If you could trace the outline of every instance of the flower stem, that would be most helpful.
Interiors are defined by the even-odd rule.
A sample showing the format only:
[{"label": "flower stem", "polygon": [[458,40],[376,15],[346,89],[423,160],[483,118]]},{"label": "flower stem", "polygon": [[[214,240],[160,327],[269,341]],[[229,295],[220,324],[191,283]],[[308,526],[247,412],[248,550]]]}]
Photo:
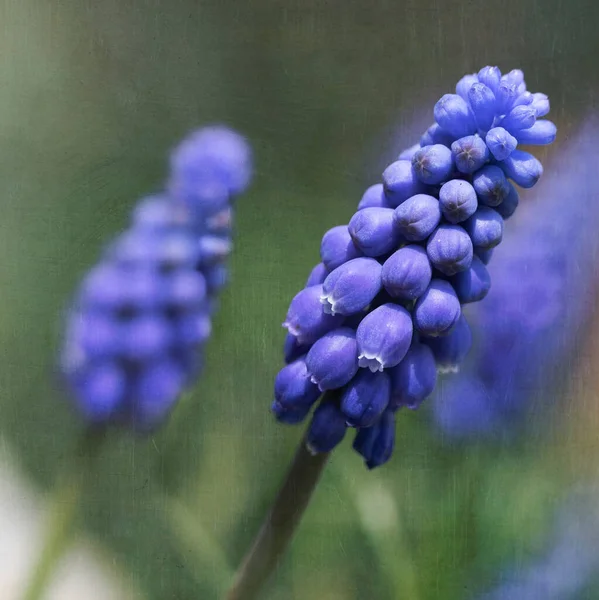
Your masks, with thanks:
[{"label": "flower stem", "polygon": [[251,547],[238,570],[234,582],[227,595],[227,600],[252,600],[256,598],[261,588],[276,567],[292,538],[319,480],[330,454],[324,453],[313,455],[307,450],[305,437],[298,448],[285,480],[272,507]]},{"label": "flower stem", "polygon": [[105,428],[89,427],[84,430],[78,439],[71,458],[71,464],[62,475],[52,493],[51,504],[48,511],[49,517],[41,551],[33,568],[25,589],[23,600],[40,600],[50,581],[51,576],[68,545],[70,537],[77,515],[77,510],[85,478],[89,473],[100,448],[105,437]]}]

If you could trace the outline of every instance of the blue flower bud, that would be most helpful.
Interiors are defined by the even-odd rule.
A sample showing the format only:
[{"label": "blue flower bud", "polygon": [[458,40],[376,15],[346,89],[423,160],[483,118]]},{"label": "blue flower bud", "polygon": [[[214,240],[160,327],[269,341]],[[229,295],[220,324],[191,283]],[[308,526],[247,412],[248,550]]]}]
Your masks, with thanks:
[{"label": "blue flower bud", "polygon": [[[444,130],[436,123],[433,123],[422,136],[420,140],[420,147],[423,147],[431,145],[439,144],[450,147],[456,137]],[[410,159],[412,161],[415,151]]]},{"label": "blue flower bud", "polygon": [[432,196],[424,194],[417,194],[407,200],[395,209],[395,225],[400,234],[408,241],[420,241],[424,240],[433,232],[440,222],[441,216],[441,210],[438,200]]},{"label": "blue flower bud", "polygon": [[353,447],[364,459],[368,469],[373,469],[386,463],[390,458],[393,452],[395,439],[395,416],[392,411],[386,410],[377,423],[371,427],[359,429],[354,440]]},{"label": "blue flower bud", "polygon": [[345,416],[347,424],[352,427],[370,427],[376,422],[389,403],[390,397],[390,379],[386,372],[378,372],[374,373],[367,369],[360,369],[357,374],[345,388],[341,398],[341,410]]},{"label": "blue flower bud", "polygon": [[387,167],[382,175],[383,184],[386,197],[390,206],[394,208],[412,196],[425,191],[426,187],[423,183],[419,181],[412,167],[412,162],[405,160],[398,160]]},{"label": "blue flower bud", "polygon": [[186,311],[200,307],[205,300],[207,293],[207,288],[205,279],[201,273],[197,271],[185,270],[179,270],[171,275],[165,282],[165,296],[164,300],[169,309],[175,310]]},{"label": "blue flower bud", "polygon": [[518,193],[513,185],[508,180],[508,193],[505,199],[500,205],[495,207],[495,210],[501,215],[504,220],[506,220],[512,216],[515,212],[518,206],[519,202],[519,197]]},{"label": "blue flower bud", "polygon": [[381,273],[382,267],[377,261],[371,258],[356,258],[342,265],[329,274],[322,287],[322,292],[320,296],[323,312],[332,315],[351,315],[364,309],[370,304],[382,288]]},{"label": "blue flower bud", "polygon": [[347,428],[344,415],[336,404],[332,402],[322,402],[315,411],[310,425],[308,430],[306,443],[309,451],[314,454],[319,453],[331,452],[342,440],[345,435]]},{"label": "blue flower bud", "polygon": [[494,165],[487,165],[474,174],[473,179],[473,186],[480,203],[489,206],[495,207],[501,204],[505,199],[509,192],[509,184],[502,169]]},{"label": "blue flower bud", "polygon": [[277,375],[275,379],[274,390],[275,400],[276,404],[284,409],[291,409],[310,408],[320,396],[321,392],[316,384],[312,382],[305,358],[300,358],[282,368]]},{"label": "blue flower bud", "polygon": [[501,242],[503,234],[503,219],[497,211],[485,206],[479,206],[475,214],[464,223],[464,227],[468,233],[472,241],[474,247],[486,249],[490,249],[496,246]]},{"label": "blue flower bud", "polygon": [[119,366],[111,362],[91,364],[88,369],[69,381],[75,392],[79,407],[86,419],[92,422],[103,422],[109,419],[122,405],[127,390],[125,373]]},{"label": "blue flower bud", "polygon": [[532,127],[517,132],[516,136],[519,142],[523,144],[540,145],[546,145],[552,143],[555,139],[557,132],[557,128],[551,121],[545,120],[537,120]]},{"label": "blue flower bud", "polygon": [[415,153],[420,149],[421,145],[419,144],[414,144],[414,145],[407,149],[401,152],[398,157],[398,160],[404,160],[411,161]]},{"label": "blue flower bud", "polygon": [[550,110],[550,104],[547,95],[540,93],[533,93],[533,99],[531,105],[536,111],[537,117],[542,117],[548,114]]},{"label": "blue flower bud", "polygon": [[524,82],[524,75],[521,69],[513,69],[502,77],[502,80],[514,85],[519,86]]},{"label": "blue flower bud", "polygon": [[390,408],[394,410],[403,406],[416,410],[426,398],[433,392],[437,378],[437,368],[432,350],[425,344],[414,342],[400,364],[390,371],[391,383],[391,395]]},{"label": "blue flower bud", "polygon": [[356,332],[349,328],[345,327],[329,332],[314,343],[306,357],[306,365],[312,382],[317,385],[320,391],[330,390],[340,388],[349,382],[358,371],[358,347],[356,339]]},{"label": "blue flower bud", "polygon": [[469,268],[472,260],[473,252],[473,247],[470,238],[464,229],[457,225],[441,224],[428,240],[427,245],[427,254],[433,266],[445,275],[453,275]]},{"label": "blue flower bud", "polygon": [[472,215],[476,211],[478,204],[477,196],[475,190],[471,184],[466,181],[457,179],[449,181],[442,186],[439,193],[439,204],[443,215],[447,221],[454,224],[465,220]]},{"label": "blue flower bud", "polygon": [[400,243],[400,236],[394,225],[394,210],[390,208],[366,208],[355,213],[351,219],[348,227],[349,233],[356,247],[366,256],[377,257],[384,255],[397,248]]},{"label": "blue flower bud", "polygon": [[206,217],[206,230],[215,234],[230,234],[233,220],[233,212],[230,206],[220,211],[211,215]]},{"label": "blue flower bud", "polygon": [[73,314],[68,324],[66,344],[74,349],[76,353],[81,354],[81,358],[86,358],[91,361],[110,357],[121,352],[121,342],[123,334],[122,326],[117,320],[102,312],[82,312],[84,313]]},{"label": "blue flower bud", "polygon": [[165,319],[158,316],[145,315],[134,318],[124,326],[125,330],[123,340],[123,353],[129,360],[138,362],[150,360],[166,352],[172,340],[172,331]]},{"label": "blue flower bud", "polygon": [[[322,239],[320,250],[320,254],[323,264],[329,272],[335,269],[342,264],[350,260],[361,256],[361,252],[357,249],[352,240],[348,226],[343,225],[334,227],[326,232]],[[385,209],[391,211],[393,209]]]},{"label": "blue flower bud", "polygon": [[453,170],[454,166],[452,153],[450,149],[440,144],[436,144],[419,149],[414,156],[412,160],[412,166],[418,179],[425,184],[430,185],[438,184],[444,181],[449,177]]},{"label": "blue flower bud", "polygon": [[480,136],[474,135],[461,138],[453,143],[451,147],[455,162],[456,167],[461,173],[470,174],[477,170],[485,164],[489,158],[489,152],[487,146]]},{"label": "blue flower bud", "polygon": [[289,333],[286,334],[284,345],[284,358],[286,365],[296,360],[306,354],[309,350],[311,346],[308,344],[304,345],[300,344],[295,336]]},{"label": "blue flower bud", "polygon": [[433,279],[427,291],[418,299],[413,312],[414,326],[423,335],[433,337],[447,334],[459,319],[461,312],[459,300],[452,287],[446,280]]},{"label": "blue flower bud", "polygon": [[357,329],[356,337],[358,352],[358,362],[360,367],[369,369],[373,372],[379,371],[396,366],[404,357],[410,346],[413,333],[412,319],[407,310],[395,304],[388,303],[380,306],[364,317]]},{"label": "blue flower bud", "polygon": [[474,250],[474,255],[478,257],[484,265],[488,265],[494,253],[494,249],[486,249],[475,247]]},{"label": "blue flower bud", "polygon": [[532,104],[534,97],[533,99],[533,94],[527,91],[522,92],[524,93],[520,93],[513,103],[513,107],[521,105],[528,105]]},{"label": "blue flower bud", "polygon": [[496,127],[490,130],[489,130],[486,136],[486,144],[494,158],[499,161],[505,160],[516,148],[518,140],[502,127]]},{"label": "blue flower bud", "polygon": [[432,351],[439,372],[443,373],[458,372],[460,366],[466,357],[472,345],[472,333],[464,315],[461,315],[455,326],[447,336],[432,338],[427,338],[423,341]]},{"label": "blue flower bud", "polygon": [[415,300],[423,294],[430,283],[432,275],[432,268],[426,252],[420,245],[408,245],[395,252],[385,262],[382,269],[382,284],[391,297],[408,301]]},{"label": "blue flower bud", "polygon": [[500,164],[506,175],[522,188],[531,188],[537,183],[543,172],[543,168],[540,162],[535,157],[528,153],[520,150],[515,150],[507,159]]},{"label": "blue flower bud", "polygon": [[365,191],[358,205],[358,210],[360,210],[371,207],[389,208],[391,207],[385,195],[383,184],[379,183],[371,186]]},{"label": "blue flower bud", "polygon": [[532,106],[520,105],[513,108],[505,118],[501,121],[500,125],[511,134],[516,135],[520,130],[529,128],[533,126],[536,120],[536,111]]},{"label": "blue flower bud", "polygon": [[498,67],[494,66],[487,66],[478,71],[478,78],[481,83],[486,85],[494,93],[498,88],[502,77],[501,72]]},{"label": "blue flower bud", "polygon": [[298,408],[286,408],[282,406],[275,400],[271,406],[271,410],[278,422],[290,425],[294,425],[302,422],[307,416],[311,410],[311,406],[302,406]]},{"label": "blue flower bud", "polygon": [[323,294],[323,285],[316,285],[301,290],[292,300],[283,326],[293,335],[295,336],[300,344],[311,344],[326,333],[342,325],[344,318],[340,315],[333,315],[325,313],[322,308],[321,298]]},{"label": "blue flower bud", "polygon": [[312,270],[306,282],[305,287],[310,287],[316,285],[322,284],[328,275],[329,271],[323,263],[318,263]]},{"label": "blue flower bud", "polygon": [[453,287],[461,303],[465,304],[479,301],[485,298],[491,286],[491,278],[484,264],[479,257],[475,255],[472,260],[472,263],[469,269],[454,276],[451,281]]},{"label": "blue flower bud", "polygon": [[463,77],[459,81],[456,86],[456,93],[460,96],[467,101],[468,97],[469,91],[473,85],[479,81],[478,76],[475,72],[474,74],[468,74]]},{"label": "blue flower bud", "polygon": [[198,265],[201,266],[209,265],[223,261],[230,254],[232,247],[232,241],[227,237],[215,235],[203,235],[198,241]]},{"label": "blue flower bud", "polygon": [[477,127],[483,131],[487,131],[492,127],[496,113],[496,101],[495,96],[490,87],[482,83],[474,83],[469,91],[467,100],[469,100],[475,119]]},{"label": "blue flower bud", "polygon": [[202,273],[204,276],[206,284],[206,288],[208,295],[213,295],[225,287],[228,281],[229,274],[226,266],[217,264],[203,269]]},{"label": "blue flower bud", "polygon": [[511,109],[518,95],[516,84],[515,85],[506,81],[501,81],[495,93],[497,103],[496,104],[496,110],[498,115],[507,114]]},{"label": "blue flower bud", "polygon": [[453,135],[457,138],[463,137],[472,134],[476,132],[476,124],[472,114],[466,101],[458,95],[452,94],[445,94],[436,104],[434,108],[434,117],[439,126]]},{"label": "blue flower bud", "polygon": [[132,418],[134,427],[141,431],[151,431],[165,419],[177,400],[185,383],[186,377],[183,368],[173,361],[161,360],[144,368],[136,377],[131,390],[132,406]]},{"label": "blue flower bud", "polygon": [[181,316],[177,321],[176,334],[176,339],[182,346],[188,346],[197,347],[204,344],[210,337],[212,330],[212,324],[209,315],[202,311]]}]

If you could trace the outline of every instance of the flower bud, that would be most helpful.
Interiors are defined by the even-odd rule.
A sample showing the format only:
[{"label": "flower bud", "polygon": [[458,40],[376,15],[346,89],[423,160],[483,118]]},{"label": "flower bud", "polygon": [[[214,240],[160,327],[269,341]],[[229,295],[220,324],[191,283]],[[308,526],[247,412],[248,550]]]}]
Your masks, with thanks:
[{"label": "flower bud", "polygon": [[478,71],[478,78],[481,83],[486,85],[494,93],[498,89],[501,79],[502,79],[501,72],[498,67],[494,66],[487,66]]},{"label": "flower bud", "polygon": [[460,138],[451,145],[451,149],[454,157],[456,167],[461,173],[470,174],[474,172],[484,165],[489,160],[489,152],[487,146],[480,136],[475,135]]},{"label": "flower bud", "polygon": [[469,92],[471,88],[474,84],[479,82],[478,75],[475,73],[471,74],[468,74],[463,77],[459,81],[456,86],[456,93],[460,96],[465,100],[468,101],[469,96]]},{"label": "flower bud", "polygon": [[445,94],[436,104],[434,108],[434,113],[435,119],[439,126],[453,135],[457,138],[472,134],[476,132],[476,125],[467,103],[462,97],[454,94]]},{"label": "flower bud", "polygon": [[436,144],[431,146],[427,146],[417,151],[412,160],[412,166],[417,178],[423,183],[429,185],[438,184],[448,179],[454,168],[452,151],[444,145]]},{"label": "flower bud", "polygon": [[330,273],[323,284],[320,299],[324,313],[332,315],[351,315],[360,311],[367,307],[382,288],[381,273],[382,267],[377,261],[371,258],[356,258],[342,265]]},{"label": "flower bud", "polygon": [[531,128],[520,130],[515,134],[519,143],[534,145],[546,145],[552,143],[555,139],[557,132],[557,128],[551,121],[545,120],[537,120]]},{"label": "flower bud", "polygon": [[312,382],[317,385],[320,391],[335,389],[342,387],[350,381],[358,370],[358,347],[356,339],[356,332],[349,328],[345,327],[331,331],[316,341],[307,354],[305,361]]},{"label": "flower bud", "polygon": [[342,440],[345,435],[347,428],[344,415],[335,403],[331,402],[322,402],[315,411],[310,425],[308,430],[306,443],[309,451],[313,454],[329,452],[333,450]]},{"label": "flower bud", "polygon": [[466,181],[457,179],[449,181],[442,186],[439,193],[439,203],[441,211],[446,220],[453,224],[463,221],[470,217],[476,211],[478,204],[477,195],[472,185]]},{"label": "flower bud", "polygon": [[501,242],[503,234],[503,219],[497,211],[485,206],[479,206],[475,214],[464,223],[464,228],[468,233],[472,241],[472,245],[477,248],[490,249],[496,246]]},{"label": "flower bud", "polygon": [[322,284],[328,275],[329,271],[323,263],[318,263],[312,270],[306,282],[305,287],[310,287],[314,285]]},{"label": "flower bud", "polygon": [[501,121],[500,125],[506,130],[513,135],[517,135],[518,132],[523,129],[527,129],[533,126],[536,120],[536,111],[533,107],[525,105],[520,105],[514,107],[505,118]]},{"label": "flower bud", "polygon": [[493,255],[494,249],[486,249],[475,247],[474,250],[474,255],[478,257],[484,265],[488,265]]},{"label": "flower bud", "polygon": [[487,147],[495,159],[499,161],[505,160],[517,147],[518,140],[502,127],[496,127],[490,130],[489,130],[485,138]]},{"label": "flower bud", "polygon": [[383,184],[385,195],[390,206],[394,208],[412,196],[426,191],[426,187],[423,183],[419,181],[412,167],[412,162],[405,160],[398,160],[387,167],[382,175]]},{"label": "flower bud", "polygon": [[359,429],[354,440],[353,447],[364,459],[368,469],[373,469],[386,463],[390,458],[393,452],[395,440],[395,416],[392,411],[386,410],[378,421],[372,427]]},{"label": "flower bud", "polygon": [[320,254],[323,264],[329,272],[335,269],[342,264],[361,255],[360,251],[355,246],[347,226],[343,225],[334,227],[325,233],[322,240],[320,250]]},{"label": "flower bud", "polygon": [[426,251],[419,245],[408,245],[395,252],[385,262],[382,269],[382,284],[391,297],[406,301],[414,300],[422,295],[430,283],[432,275],[432,269]]},{"label": "flower bud", "polygon": [[518,206],[519,202],[519,197],[518,193],[512,183],[508,181],[507,183],[508,189],[507,195],[504,200],[501,204],[495,207],[495,210],[501,215],[504,220],[506,220],[512,216],[515,212]]},{"label": "flower bud", "polygon": [[164,318],[158,316],[142,315],[133,319],[124,326],[123,337],[123,353],[127,359],[138,362],[146,361],[159,356],[167,351],[172,341],[172,331]]},{"label": "flower bud", "polygon": [[396,227],[402,237],[409,241],[420,241],[424,240],[433,232],[440,222],[441,216],[441,210],[438,200],[432,196],[424,194],[418,194],[411,197],[398,207],[395,210],[394,218]]},{"label": "flower bud", "polygon": [[[444,130],[436,123],[433,123],[422,136],[420,140],[420,147],[423,147],[431,145],[439,144],[450,147],[456,137]],[[415,151],[410,159],[412,161]]]},{"label": "flower bud", "polygon": [[364,317],[357,329],[356,337],[358,352],[358,363],[360,367],[369,369],[373,372],[379,371],[396,366],[404,357],[410,346],[413,333],[413,328],[411,316],[405,308],[392,303],[388,303],[380,306]]},{"label": "flower bud", "polygon": [[286,408],[282,406],[275,400],[271,406],[271,410],[278,422],[290,425],[294,425],[302,422],[307,416],[311,410],[311,406],[301,406],[298,408]]},{"label": "flower bud", "polygon": [[401,152],[399,156],[398,155],[398,160],[404,160],[411,161],[415,153],[420,149],[421,145],[420,144],[416,144]]},{"label": "flower bud", "polygon": [[71,384],[76,392],[79,408],[87,419],[92,422],[102,422],[108,420],[121,406],[127,390],[125,374],[119,366],[111,362],[91,364],[87,370],[71,380]]},{"label": "flower bud", "polygon": [[473,256],[472,263],[469,269],[454,276],[451,281],[453,287],[461,303],[465,304],[479,301],[485,298],[491,287],[491,278],[483,262],[476,255]]},{"label": "flower bud", "polygon": [[358,210],[372,207],[387,208],[391,207],[385,195],[383,184],[379,183],[371,186],[365,191],[358,205]]},{"label": "flower bud", "polygon": [[391,395],[390,408],[394,410],[403,406],[416,410],[424,400],[433,392],[437,377],[437,368],[432,350],[425,344],[414,342],[403,360],[394,368],[390,371],[391,383]]},{"label": "flower bud", "polygon": [[304,345],[300,344],[295,336],[290,333],[287,333],[284,344],[284,359],[286,364],[293,362],[308,352],[311,346],[308,344]]},{"label": "flower bud", "polygon": [[345,388],[341,398],[341,410],[345,416],[348,425],[352,427],[370,427],[376,422],[389,403],[390,395],[390,379],[386,372],[378,372],[374,373],[367,369],[360,369],[357,374]]},{"label": "flower bud", "polygon": [[431,350],[439,372],[443,373],[458,372],[459,367],[467,355],[472,345],[472,332],[463,314],[454,327],[447,336],[432,338],[425,338],[423,341]]},{"label": "flower bud", "polygon": [[498,167],[494,165],[487,165],[475,173],[473,177],[473,186],[479,201],[482,204],[495,207],[501,204],[505,199],[509,192],[509,184],[502,170]]},{"label": "flower bud", "polygon": [[293,298],[283,325],[291,334],[295,336],[300,344],[311,344],[327,332],[341,326],[343,322],[343,316],[327,314],[323,310],[321,300],[323,285],[315,285],[302,290]]},{"label": "flower bud", "polygon": [[522,188],[531,188],[537,183],[543,172],[543,168],[540,162],[535,157],[528,153],[520,150],[515,150],[507,159],[500,164],[506,175]]},{"label": "flower bud", "polygon": [[473,254],[473,247],[470,238],[464,229],[457,225],[441,224],[428,240],[427,245],[427,254],[433,266],[446,275],[450,276],[464,270],[468,269],[471,263]]},{"label": "flower bud", "polygon": [[492,89],[483,83],[474,83],[468,93],[468,100],[472,109],[478,129],[483,131],[487,131],[492,127],[496,112],[496,100]]},{"label": "flower bud", "polygon": [[413,314],[414,326],[423,335],[433,337],[447,334],[459,319],[461,312],[459,300],[452,287],[446,280],[433,279],[427,290],[418,300],[415,306]]},{"label": "flower bud", "polygon": [[497,103],[496,106],[497,115],[507,114],[511,109],[518,95],[516,84],[515,85],[506,81],[501,81],[495,93]]},{"label": "flower bud", "polygon": [[396,249],[400,243],[400,236],[394,225],[394,210],[390,208],[366,208],[355,213],[351,219],[348,227],[349,233],[355,245],[365,256],[378,257],[388,253]]},{"label": "flower bud", "polygon": [[304,357],[292,362],[281,369],[275,379],[274,391],[276,404],[284,409],[289,409],[293,410],[312,406],[320,396],[321,392],[315,383],[311,381],[311,377]]},{"label": "flower bud", "polygon": [[536,111],[537,117],[542,117],[548,114],[550,110],[550,104],[547,95],[540,93],[533,93],[533,99],[531,105]]}]

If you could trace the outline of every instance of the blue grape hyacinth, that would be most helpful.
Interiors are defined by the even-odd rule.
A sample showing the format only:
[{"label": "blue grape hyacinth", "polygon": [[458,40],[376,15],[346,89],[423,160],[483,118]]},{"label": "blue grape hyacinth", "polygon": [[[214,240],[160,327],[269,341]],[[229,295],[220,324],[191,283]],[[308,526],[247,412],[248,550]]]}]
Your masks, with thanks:
[{"label": "blue grape hyacinth", "polygon": [[518,194],[512,182],[524,188],[532,187],[542,175],[541,163],[517,144],[549,144],[555,137],[555,125],[540,118],[550,110],[546,95],[528,93],[521,70],[502,75],[497,67],[486,67],[477,74],[467,76],[458,83],[455,94],[445,94],[434,107],[435,123],[423,134],[419,146],[408,149],[382,173],[382,182],[367,188],[348,226],[335,227],[325,234],[321,247],[321,263],[312,271],[307,285],[292,301],[284,325],[288,331],[285,349],[285,380],[292,374],[297,379],[285,387],[294,390],[293,398],[278,385],[272,407],[279,421],[296,422],[307,416],[323,390],[328,390],[324,407],[316,411],[306,439],[313,452],[328,451],[342,439],[339,422],[358,430],[354,448],[362,455],[369,469],[383,464],[393,454],[395,413],[402,407],[416,409],[434,389],[438,370],[454,371],[470,349],[470,330],[462,312],[462,304],[483,300],[489,290],[491,281],[487,270],[492,248],[501,243],[504,219],[511,217],[518,204]]},{"label": "blue grape hyacinth", "polygon": [[218,292],[226,282],[227,269],[224,263],[231,249],[231,222],[232,202],[248,185],[251,173],[250,150],[244,138],[225,127],[209,127],[193,133],[176,148],[171,157],[171,171],[166,192],[140,200],[134,210],[129,228],[105,248],[99,264],[86,275],[75,297],[67,319],[66,334],[61,359],[61,369],[79,411],[89,423],[120,422],[139,430],[152,430],[165,419],[183,390],[192,383],[201,366],[203,348],[211,333],[211,319]]},{"label": "blue grape hyacinth", "polygon": [[[482,268],[481,260],[473,260],[471,270],[455,276],[453,285],[460,299],[477,298],[490,287],[490,276],[494,284],[485,301],[472,308],[469,318],[473,320],[477,352],[457,377],[444,381],[432,403],[435,422],[447,440],[513,435],[526,423],[525,416],[533,410],[540,416],[548,415],[576,357],[576,352],[587,334],[587,324],[594,310],[596,285],[589,275],[596,267],[599,250],[599,240],[596,233],[599,216],[599,205],[596,200],[596,141],[599,134],[599,121],[594,117],[586,120],[580,128],[552,158],[550,173],[538,187],[538,192],[520,209],[517,224],[505,234],[507,242],[488,270]],[[467,229],[473,237],[491,240],[492,220],[487,220],[485,226],[474,225]]]}]

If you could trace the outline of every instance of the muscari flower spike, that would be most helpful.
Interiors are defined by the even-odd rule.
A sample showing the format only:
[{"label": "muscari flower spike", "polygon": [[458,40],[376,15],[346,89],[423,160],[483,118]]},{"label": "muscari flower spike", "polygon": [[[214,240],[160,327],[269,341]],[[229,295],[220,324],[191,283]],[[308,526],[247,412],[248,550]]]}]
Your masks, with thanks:
[{"label": "muscari flower spike", "polygon": [[317,407],[307,434],[308,446],[313,452],[328,452],[343,439],[346,427],[357,429],[354,447],[371,469],[388,461],[393,451],[395,414],[401,408],[416,409],[434,390],[438,371],[456,371],[470,348],[471,332],[460,305],[480,301],[488,294],[491,282],[487,268],[494,247],[502,241],[504,220],[512,216],[518,205],[518,194],[511,181],[524,188],[534,185],[543,172],[536,158],[519,148],[519,144],[548,144],[555,138],[555,125],[540,118],[550,110],[546,95],[527,92],[521,70],[502,75],[497,67],[486,67],[477,74],[464,76],[456,88],[456,94],[445,94],[434,107],[435,123],[424,133],[419,144],[405,151],[382,173],[382,182],[367,188],[348,226],[337,226],[325,234],[321,247],[321,262],[311,273],[306,286],[293,300],[284,324],[289,333],[285,345],[286,366],[278,377],[297,376],[290,389],[302,389],[311,382],[310,392],[285,406],[275,400],[275,415],[283,422],[296,422],[309,414],[316,389],[330,391]]},{"label": "muscari flower spike", "polygon": [[142,199],[134,209],[129,228],[105,248],[100,263],[85,276],[67,316],[66,333],[61,358],[61,370],[78,410],[89,423],[122,423],[136,430],[152,430],[162,423],[185,388],[191,384],[201,368],[203,348],[211,333],[211,316],[215,308],[216,296],[226,282],[227,269],[224,263],[231,249],[231,222],[232,202],[249,184],[252,167],[249,147],[244,138],[226,127],[207,127],[191,134],[172,152],[170,175],[166,192]]},{"label": "muscari flower spike", "polygon": [[[493,287],[485,301],[470,310],[477,338],[477,352],[458,376],[444,382],[432,402],[434,422],[447,440],[502,437],[515,434],[525,426],[527,413],[534,410],[537,418],[551,413],[552,403],[546,402],[558,394],[564,379],[569,378],[571,362],[588,329],[587,325],[594,309],[596,288],[593,278],[588,276],[596,264],[599,246],[596,230],[599,208],[595,198],[596,140],[599,133],[597,117],[586,120],[571,140],[552,157],[551,171],[540,185],[534,198],[529,199],[520,211],[515,227],[506,232],[507,242],[487,271],[482,262],[474,259],[470,271],[457,274],[452,283],[462,303],[475,299],[488,288],[493,277]],[[564,211],[564,198],[570,198]]]}]

